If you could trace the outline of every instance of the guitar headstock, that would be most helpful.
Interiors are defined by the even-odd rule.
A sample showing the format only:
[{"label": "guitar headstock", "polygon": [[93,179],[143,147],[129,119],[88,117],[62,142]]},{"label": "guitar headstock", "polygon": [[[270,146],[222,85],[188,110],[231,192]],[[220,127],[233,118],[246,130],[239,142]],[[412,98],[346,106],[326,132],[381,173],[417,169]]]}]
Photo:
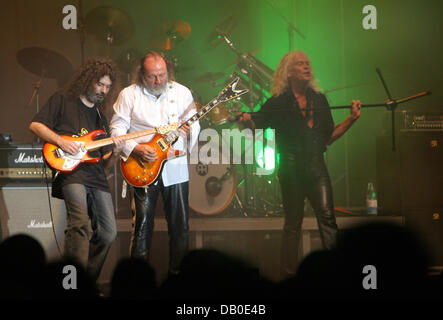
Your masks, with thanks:
[{"label": "guitar headstock", "polygon": [[178,129],[179,125],[178,123],[174,123],[172,124],[158,127],[157,129],[158,133],[163,134],[163,135],[171,131]]},{"label": "guitar headstock", "polygon": [[242,90],[236,89],[237,84],[239,83],[240,79],[239,77],[236,77],[233,81],[224,88],[216,98],[217,102],[225,102],[236,98],[248,92],[250,90],[246,89]]}]

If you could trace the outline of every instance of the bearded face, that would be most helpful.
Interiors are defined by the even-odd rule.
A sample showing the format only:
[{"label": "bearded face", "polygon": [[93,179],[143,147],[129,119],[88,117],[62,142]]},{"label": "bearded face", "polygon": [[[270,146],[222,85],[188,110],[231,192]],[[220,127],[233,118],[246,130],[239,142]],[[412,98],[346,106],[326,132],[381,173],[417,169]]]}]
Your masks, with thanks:
[{"label": "bearded face", "polygon": [[85,95],[88,101],[89,101],[95,104],[103,102],[105,99],[110,90],[112,83],[111,79],[107,75],[100,78],[98,82],[89,87]]},{"label": "bearded face", "polygon": [[144,76],[143,78],[145,86],[148,92],[153,95],[158,97],[165,92],[168,79],[167,67],[165,62],[162,58],[154,57],[150,57],[145,60],[144,67]]}]

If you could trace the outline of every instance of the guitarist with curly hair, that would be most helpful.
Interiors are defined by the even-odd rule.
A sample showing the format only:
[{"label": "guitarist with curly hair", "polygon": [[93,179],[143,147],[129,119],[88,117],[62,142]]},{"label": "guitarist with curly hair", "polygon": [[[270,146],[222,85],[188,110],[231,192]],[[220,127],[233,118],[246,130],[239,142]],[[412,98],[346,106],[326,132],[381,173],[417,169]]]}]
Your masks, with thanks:
[{"label": "guitarist with curly hair", "polygon": [[[64,199],[67,211],[67,225],[65,233],[64,256],[73,259],[87,270],[93,280],[97,280],[110,247],[117,235],[114,209],[105,170],[113,166],[118,159],[125,142],[119,138],[113,138],[113,147],[104,147],[90,153],[98,159],[96,163],[81,163],[76,169],[69,172],[63,172],[53,173],[52,196]],[[97,130],[109,131],[108,123],[103,113],[107,105],[112,101],[116,88],[117,77],[115,64],[111,60],[94,58],[84,63],[79,69],[65,90],[61,90],[52,95],[42,109],[33,119],[30,125],[30,130],[48,144],[53,144],[59,148],[58,152],[69,156],[81,153],[81,145],[74,139],[79,139]],[[92,229],[92,235],[89,226],[89,218]]]}]

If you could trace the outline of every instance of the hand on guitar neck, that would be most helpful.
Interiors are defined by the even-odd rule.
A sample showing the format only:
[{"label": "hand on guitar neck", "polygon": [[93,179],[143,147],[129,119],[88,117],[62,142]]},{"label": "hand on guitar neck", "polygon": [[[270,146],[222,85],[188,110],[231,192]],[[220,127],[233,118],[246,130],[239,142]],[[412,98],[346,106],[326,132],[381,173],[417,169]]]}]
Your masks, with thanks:
[{"label": "hand on guitar neck", "polygon": [[114,137],[112,138],[113,144],[112,152],[117,155],[123,150],[126,145],[126,143],[125,139],[118,137]]},{"label": "hand on guitar neck", "polygon": [[188,138],[190,137],[191,129],[191,127],[187,125],[184,124],[185,122],[183,119],[182,124],[179,130],[183,134]]},{"label": "hand on guitar neck", "polygon": [[[81,150],[80,151],[81,145],[77,141],[69,140],[63,137],[64,136],[59,136],[59,138],[57,141],[57,145],[64,151],[72,155],[74,155],[78,154]],[[114,137],[116,138],[112,138],[113,144],[113,152],[114,154],[118,154],[122,151],[126,144],[125,140],[118,137]]]}]

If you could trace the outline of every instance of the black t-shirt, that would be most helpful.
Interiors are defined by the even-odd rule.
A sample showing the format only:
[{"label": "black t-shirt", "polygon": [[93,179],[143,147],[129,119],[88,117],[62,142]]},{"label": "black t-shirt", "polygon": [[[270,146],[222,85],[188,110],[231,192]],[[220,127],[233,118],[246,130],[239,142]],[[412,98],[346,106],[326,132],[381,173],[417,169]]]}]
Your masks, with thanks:
[{"label": "black t-shirt", "polygon": [[[32,122],[40,122],[58,134],[76,137],[82,136],[94,130],[104,130],[108,136],[109,129],[107,120],[103,114],[99,112],[95,106],[91,108],[85,105],[79,97],[71,97],[61,92],[57,92],[51,97],[39,113],[33,118]],[[107,181],[102,161],[98,163],[81,163],[73,172],[66,174],[60,173],[53,182],[52,195],[58,198],[63,198],[61,191],[61,187],[68,184],[76,183],[85,185],[89,187],[94,187],[109,192],[109,185]],[[112,149],[109,145],[98,150],[88,152],[93,157],[102,156]]]},{"label": "black t-shirt", "polygon": [[291,154],[308,158],[314,155],[320,155],[326,151],[327,142],[330,138],[334,128],[334,124],[330,110],[315,110],[316,107],[328,107],[329,105],[325,96],[310,89],[307,90],[307,105],[314,108],[313,112],[314,124],[311,129],[307,124],[307,120],[303,115],[295,98],[292,92],[288,91],[279,96],[274,96],[268,99],[259,112],[252,115],[257,128],[265,128],[270,127],[275,129],[276,139],[277,146],[282,157]]}]

